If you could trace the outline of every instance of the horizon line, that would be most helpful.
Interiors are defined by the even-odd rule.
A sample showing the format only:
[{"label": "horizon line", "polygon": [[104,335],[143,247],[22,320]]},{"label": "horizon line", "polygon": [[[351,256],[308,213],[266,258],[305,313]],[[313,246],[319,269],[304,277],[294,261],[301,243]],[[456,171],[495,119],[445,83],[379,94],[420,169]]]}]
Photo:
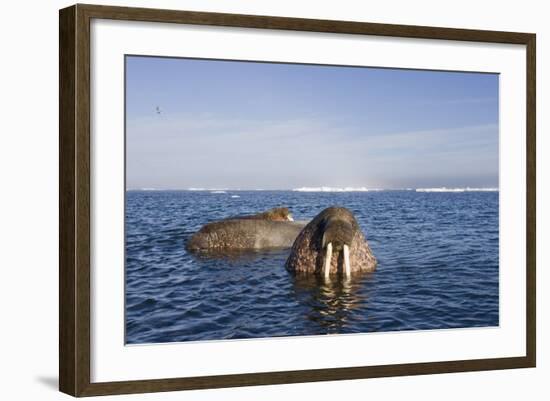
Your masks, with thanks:
[{"label": "horizon line", "polygon": [[229,192],[264,191],[280,191],[303,192],[366,192],[389,191],[405,191],[428,192],[462,192],[493,191],[499,191],[499,187],[483,187],[467,186],[463,187],[457,186],[425,187],[411,187],[389,188],[346,187],[334,187],[322,186],[320,187],[308,187],[286,188],[221,188],[217,187],[211,188],[194,187],[182,188],[158,188],[150,187],[126,188],[126,191],[175,191],[198,192],[216,192],[220,193]]}]

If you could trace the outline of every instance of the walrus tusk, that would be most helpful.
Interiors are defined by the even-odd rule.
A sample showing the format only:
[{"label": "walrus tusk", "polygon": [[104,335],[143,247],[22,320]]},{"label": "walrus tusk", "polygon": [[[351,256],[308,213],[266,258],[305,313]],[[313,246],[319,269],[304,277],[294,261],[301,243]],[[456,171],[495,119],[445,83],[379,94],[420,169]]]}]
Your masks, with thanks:
[{"label": "walrus tusk", "polygon": [[345,274],[347,278],[350,278],[351,274],[351,269],[349,255],[349,246],[347,245],[343,245],[343,254],[345,270]]},{"label": "walrus tusk", "polygon": [[330,273],[332,254],[332,243],[328,243],[327,247],[326,248],[326,253],[324,269],[324,274],[325,278],[328,278]]}]

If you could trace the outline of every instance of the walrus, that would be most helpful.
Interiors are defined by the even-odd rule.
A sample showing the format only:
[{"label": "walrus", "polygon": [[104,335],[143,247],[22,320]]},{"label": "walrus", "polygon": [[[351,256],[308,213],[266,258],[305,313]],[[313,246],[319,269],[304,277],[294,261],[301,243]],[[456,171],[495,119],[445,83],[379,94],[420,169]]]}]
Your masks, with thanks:
[{"label": "walrus", "polygon": [[327,278],[340,272],[348,278],[355,272],[371,272],[375,270],[377,262],[352,212],[342,207],[329,207],[321,212],[309,223],[305,227],[298,236],[295,241],[285,265],[288,270],[295,273],[319,274]]},{"label": "walrus", "polygon": [[234,216],[224,220],[243,219],[263,220],[274,221],[294,221],[294,220],[290,211],[288,207],[277,207],[261,213],[250,215]]},{"label": "walrus", "polygon": [[255,215],[236,216],[206,224],[187,241],[186,247],[187,251],[210,251],[220,253],[226,251],[237,251],[290,248],[301,230],[306,226],[307,222],[300,222],[294,221],[288,208],[275,208]]}]

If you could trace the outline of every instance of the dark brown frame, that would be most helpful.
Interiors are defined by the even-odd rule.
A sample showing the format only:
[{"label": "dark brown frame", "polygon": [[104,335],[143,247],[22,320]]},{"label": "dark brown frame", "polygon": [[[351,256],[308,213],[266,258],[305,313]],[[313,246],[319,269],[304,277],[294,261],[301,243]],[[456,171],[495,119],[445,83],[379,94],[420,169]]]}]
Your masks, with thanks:
[{"label": "dark brown frame", "polygon": [[[59,114],[60,133],[59,208],[60,240],[59,247],[59,390],[74,396],[85,396],[197,389],[381,377],[533,367],[536,363],[536,151],[535,147],[536,93],[536,34],[382,24],[355,22],[166,10],[89,5],[78,4],[59,11],[60,49],[59,89],[60,93]],[[91,18],[221,26],[400,37],[517,44],[526,45],[527,97],[527,115],[526,124],[527,158],[526,295],[526,356],[518,357],[323,369],[147,380],[90,383],[90,121],[90,22]]]}]

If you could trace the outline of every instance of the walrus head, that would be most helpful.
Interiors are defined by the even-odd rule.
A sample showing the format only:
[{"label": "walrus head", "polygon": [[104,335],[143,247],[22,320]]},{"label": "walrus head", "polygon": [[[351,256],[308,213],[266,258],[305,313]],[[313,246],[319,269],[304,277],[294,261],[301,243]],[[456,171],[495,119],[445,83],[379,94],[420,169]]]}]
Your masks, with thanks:
[{"label": "walrus head", "polygon": [[332,260],[333,251],[343,252],[343,272],[350,277],[351,271],[349,252],[354,234],[357,229],[357,224],[353,215],[347,209],[334,207],[327,210],[319,225],[321,240],[321,247],[324,251],[325,256],[323,274],[328,277]]},{"label": "walrus head", "polygon": [[328,278],[330,274],[342,272],[346,277],[350,277],[352,272],[364,272],[373,271],[376,265],[376,261],[352,212],[346,208],[333,206],[322,211],[305,227],[295,241],[286,264],[288,270],[298,273],[316,273]]},{"label": "walrus head", "polygon": [[342,250],[344,246],[349,246],[353,238],[354,228],[351,221],[338,215],[327,215],[322,221],[320,225],[320,229],[322,233],[321,240],[321,245],[324,250],[328,244],[332,244],[332,247],[337,250]]}]

